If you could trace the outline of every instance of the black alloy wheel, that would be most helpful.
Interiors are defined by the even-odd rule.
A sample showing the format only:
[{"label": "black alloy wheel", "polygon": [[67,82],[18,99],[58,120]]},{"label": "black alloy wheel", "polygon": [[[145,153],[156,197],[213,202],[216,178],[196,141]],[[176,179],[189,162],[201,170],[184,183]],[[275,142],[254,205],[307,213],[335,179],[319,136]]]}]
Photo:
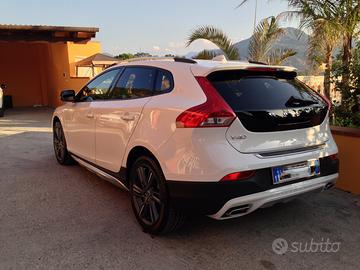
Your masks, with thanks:
[{"label": "black alloy wheel", "polygon": [[161,234],[173,231],[180,227],[184,221],[184,216],[182,213],[171,207],[164,176],[158,163],[150,157],[144,156],[137,159],[133,166],[131,167],[130,178],[130,186],[129,186],[133,211],[139,223],[142,227],[144,231],[153,234]]},{"label": "black alloy wheel", "polygon": [[58,162],[62,165],[68,165],[76,163],[74,161],[67,150],[67,147],[65,138],[62,126],[60,122],[56,121],[54,124],[53,131],[53,144],[56,158]]}]

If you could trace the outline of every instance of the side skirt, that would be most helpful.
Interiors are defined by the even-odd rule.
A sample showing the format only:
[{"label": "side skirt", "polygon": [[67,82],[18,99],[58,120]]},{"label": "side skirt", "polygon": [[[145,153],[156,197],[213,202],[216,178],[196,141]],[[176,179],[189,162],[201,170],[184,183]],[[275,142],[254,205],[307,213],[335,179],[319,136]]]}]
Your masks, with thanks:
[{"label": "side skirt", "polygon": [[[122,188],[128,191],[128,190],[127,186],[123,183],[126,181],[120,179],[109,173],[105,171],[97,166],[92,164],[81,158],[73,154],[71,154],[72,158],[73,158],[81,165],[90,171],[98,175],[98,176],[111,183],[118,187]],[[126,169],[122,168],[119,174],[120,175],[125,175],[126,174],[121,171]]]}]

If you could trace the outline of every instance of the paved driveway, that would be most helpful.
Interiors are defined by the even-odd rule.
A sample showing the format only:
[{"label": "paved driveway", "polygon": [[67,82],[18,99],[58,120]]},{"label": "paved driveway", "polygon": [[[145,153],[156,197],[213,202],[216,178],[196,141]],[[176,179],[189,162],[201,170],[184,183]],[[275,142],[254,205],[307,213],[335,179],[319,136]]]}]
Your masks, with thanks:
[{"label": "paved driveway", "polygon": [[[260,210],[250,215],[238,219],[220,222],[204,217],[190,219],[181,231],[164,237],[151,237],[140,230],[131,211],[127,193],[106,182],[79,166],[63,167],[57,164],[53,154],[50,125],[51,111],[47,109],[35,109],[31,110],[11,110],[6,112],[6,118],[0,118],[0,269],[263,269],[359,269],[360,261],[360,197],[334,189],[327,192],[295,200],[287,204]],[[273,241],[278,238],[282,238],[287,242],[289,251],[282,255],[276,254],[272,248]],[[276,251],[282,251],[281,246],[287,244],[279,239]],[[300,250],[309,249],[311,244],[313,252],[295,252]],[[320,252],[321,246],[325,250],[335,252]]]}]

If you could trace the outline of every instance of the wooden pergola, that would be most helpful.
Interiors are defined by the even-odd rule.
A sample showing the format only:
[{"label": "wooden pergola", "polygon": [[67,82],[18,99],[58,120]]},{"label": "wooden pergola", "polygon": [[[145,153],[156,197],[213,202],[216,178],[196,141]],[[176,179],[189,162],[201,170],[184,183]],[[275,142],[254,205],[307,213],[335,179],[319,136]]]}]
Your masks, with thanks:
[{"label": "wooden pergola", "polygon": [[95,67],[100,67],[104,69],[121,61],[118,59],[104,54],[98,53],[77,62],[76,63],[76,74],[78,77],[78,67],[90,67],[92,71],[92,77],[96,76],[95,75]]},{"label": "wooden pergola", "polygon": [[78,43],[84,43],[88,42],[92,38],[94,38],[96,34],[99,30],[99,28],[89,27],[77,27],[57,26],[35,25],[22,25],[0,24],[0,41],[36,41],[59,42],[63,42],[70,41]]}]

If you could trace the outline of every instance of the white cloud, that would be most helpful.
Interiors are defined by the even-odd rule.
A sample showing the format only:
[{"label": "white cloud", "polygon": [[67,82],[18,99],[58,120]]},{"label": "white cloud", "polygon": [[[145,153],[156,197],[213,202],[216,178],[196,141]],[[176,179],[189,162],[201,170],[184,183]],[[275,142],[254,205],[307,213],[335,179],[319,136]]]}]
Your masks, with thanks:
[{"label": "white cloud", "polygon": [[153,50],[156,51],[160,51],[161,48],[159,46],[155,45],[153,45]]}]

